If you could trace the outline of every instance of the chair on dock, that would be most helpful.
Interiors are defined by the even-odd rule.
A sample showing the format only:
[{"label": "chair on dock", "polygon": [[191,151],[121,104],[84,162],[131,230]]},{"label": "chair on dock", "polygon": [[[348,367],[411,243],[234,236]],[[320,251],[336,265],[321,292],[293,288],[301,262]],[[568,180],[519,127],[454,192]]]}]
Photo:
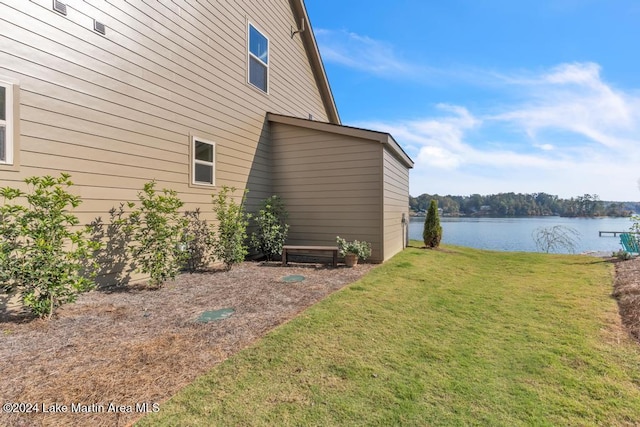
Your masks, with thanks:
[{"label": "chair on dock", "polygon": [[625,251],[633,255],[640,255],[640,246],[638,240],[634,234],[628,233],[622,233],[620,236],[620,243]]}]

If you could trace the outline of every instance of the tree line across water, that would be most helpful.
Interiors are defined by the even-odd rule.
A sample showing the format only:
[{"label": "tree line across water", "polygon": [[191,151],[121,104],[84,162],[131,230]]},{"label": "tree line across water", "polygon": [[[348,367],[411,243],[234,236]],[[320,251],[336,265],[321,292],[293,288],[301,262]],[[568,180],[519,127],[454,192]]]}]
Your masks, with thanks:
[{"label": "tree line across water", "polygon": [[426,212],[432,199],[438,201],[438,207],[444,216],[539,216],[558,215],[568,217],[592,217],[603,216],[628,217],[636,213],[640,213],[640,202],[613,202],[600,200],[598,195],[587,194],[567,199],[545,193],[524,194],[520,193],[501,193],[490,195],[483,195],[475,194],[468,196],[446,196],[423,194],[417,197],[410,196],[410,209],[413,214],[422,214]]}]

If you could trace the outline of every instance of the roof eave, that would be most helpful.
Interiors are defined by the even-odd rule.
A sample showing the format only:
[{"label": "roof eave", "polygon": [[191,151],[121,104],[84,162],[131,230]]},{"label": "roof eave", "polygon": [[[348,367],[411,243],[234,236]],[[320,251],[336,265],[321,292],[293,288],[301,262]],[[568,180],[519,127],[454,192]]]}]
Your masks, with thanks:
[{"label": "roof eave", "polygon": [[392,151],[405,163],[408,168],[414,168],[414,163],[412,159],[411,159],[400,145],[400,144],[396,142],[392,135],[386,132],[386,140],[382,142],[392,147]]},{"label": "roof eave", "polygon": [[333,95],[324,66],[317,44],[307,12],[304,0],[290,0],[297,22],[304,20],[306,27],[300,34],[304,46],[309,58],[316,80],[328,117],[330,123],[341,124],[341,122]]}]

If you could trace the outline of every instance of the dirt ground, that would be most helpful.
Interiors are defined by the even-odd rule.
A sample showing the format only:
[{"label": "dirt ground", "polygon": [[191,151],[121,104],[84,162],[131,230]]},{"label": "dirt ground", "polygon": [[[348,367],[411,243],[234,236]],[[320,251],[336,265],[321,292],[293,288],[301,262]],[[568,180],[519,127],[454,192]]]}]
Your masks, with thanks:
[{"label": "dirt ground", "polygon": [[[228,272],[214,272],[182,275],[159,290],[148,289],[143,286],[134,286],[108,291],[95,291],[81,295],[77,303],[64,306],[50,322],[0,314],[0,404],[14,403],[9,409],[17,411],[40,411],[26,414],[0,412],[0,426],[60,426],[67,425],[118,426],[129,425],[148,411],[160,410],[164,401],[212,367],[331,293],[356,280],[374,267],[364,264],[352,269],[327,267],[321,264],[293,264],[283,268],[277,263],[247,262]],[[623,323],[634,338],[640,341],[640,257],[629,261],[616,262],[613,296],[617,298]],[[236,311],[228,319],[198,324],[197,319],[204,311],[232,308]],[[286,283],[282,278],[291,275],[305,276],[302,282]]]},{"label": "dirt ground", "polygon": [[[245,262],[228,272],[222,271],[181,275],[158,290],[135,286],[83,294],[76,303],[63,306],[49,322],[0,314],[0,404],[14,403],[0,410],[0,426],[118,426],[129,425],[148,411],[156,410],[172,395],[230,355],[249,345],[277,326],[289,320],[306,308],[368,272],[374,266],[365,264],[352,268],[296,263],[283,267],[278,263]],[[236,311],[228,318],[207,323],[196,322],[202,312],[232,307]],[[304,281],[291,283],[283,281],[284,276],[303,275]],[[27,414],[7,413],[6,409],[19,412],[33,411]]]},{"label": "dirt ground", "polygon": [[612,294],[617,300],[622,322],[626,329],[636,341],[640,342],[640,256],[633,259],[625,261],[616,261],[614,285]]}]

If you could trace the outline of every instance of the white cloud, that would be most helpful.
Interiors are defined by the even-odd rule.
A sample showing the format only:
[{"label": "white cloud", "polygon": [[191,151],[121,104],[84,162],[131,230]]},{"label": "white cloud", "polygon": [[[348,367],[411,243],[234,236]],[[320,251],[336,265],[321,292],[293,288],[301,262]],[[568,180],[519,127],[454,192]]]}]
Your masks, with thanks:
[{"label": "white cloud", "polygon": [[509,83],[521,87],[530,98],[524,105],[507,107],[507,111],[490,118],[494,120],[507,122],[519,127],[534,139],[540,132],[546,130],[568,132],[581,136],[588,140],[608,147],[621,149],[635,141],[634,134],[638,129],[639,117],[638,100],[616,90],[602,80],[599,65],[592,63],[574,63],[561,65],[533,80],[510,79]]},{"label": "white cloud", "polygon": [[395,123],[369,122],[358,125],[391,133],[395,139],[402,142],[409,141],[414,147],[410,154],[415,157],[416,169],[432,167],[449,170],[467,166],[496,167],[515,167],[525,165],[537,165],[538,167],[551,168],[558,166],[558,162],[535,156],[511,151],[480,148],[472,145],[467,139],[467,132],[476,128],[481,128],[484,122],[479,118],[474,116],[464,107],[440,104],[437,109],[449,114],[441,117]]},{"label": "white cloud", "polygon": [[503,92],[517,91],[521,100],[487,108],[477,107],[473,112],[463,106],[439,104],[435,115],[419,120],[362,123],[358,125],[389,132],[405,147],[416,163],[412,176],[411,193],[415,195],[425,192],[448,194],[494,193],[507,191],[526,192],[542,191],[566,197],[587,193],[596,193],[606,200],[638,200],[638,182],[640,158],[640,97],[613,87],[602,79],[600,65],[592,63],[572,63],[559,66],[533,77],[507,76],[497,90]]},{"label": "white cloud", "polygon": [[405,77],[409,75],[417,75],[420,68],[400,58],[391,44],[365,36],[343,30],[315,29],[314,33],[325,61],[338,63],[343,65],[380,76],[391,77]]},{"label": "white cloud", "polygon": [[417,162],[422,165],[429,166],[433,166],[442,169],[455,169],[463,163],[462,159],[455,153],[440,147],[430,146],[420,148],[417,158]]},{"label": "white cloud", "polygon": [[551,144],[546,143],[544,144],[534,144],[535,147],[539,148],[544,151],[552,151],[556,148]]}]

